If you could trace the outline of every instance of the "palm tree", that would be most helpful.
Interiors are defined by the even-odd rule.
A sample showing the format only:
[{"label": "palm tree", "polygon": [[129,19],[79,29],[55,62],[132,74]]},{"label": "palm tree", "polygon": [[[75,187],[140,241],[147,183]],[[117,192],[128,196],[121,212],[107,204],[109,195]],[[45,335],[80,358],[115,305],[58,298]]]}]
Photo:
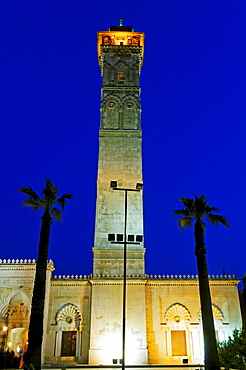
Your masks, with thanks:
[{"label": "palm tree", "polygon": [[46,179],[46,185],[42,191],[43,198],[40,198],[31,187],[20,187],[19,191],[27,195],[28,199],[23,202],[23,206],[30,206],[36,211],[43,207],[43,214],[41,218],[41,226],[37,260],[31,311],[28,339],[29,343],[25,358],[26,367],[34,367],[35,370],[41,369],[41,354],[43,334],[43,319],[44,313],[45,291],[49,240],[50,234],[50,229],[52,222],[52,215],[57,221],[61,221],[62,217],[61,211],[53,206],[57,204],[61,209],[63,211],[66,204],[66,199],[72,199],[72,193],[66,193],[58,198],[58,186],[53,186],[50,180]]},{"label": "palm tree", "polygon": [[179,219],[179,225],[182,229],[186,227],[192,227],[192,224],[195,223],[194,229],[195,243],[195,253],[197,260],[198,273],[201,308],[204,340],[205,360],[205,370],[220,370],[220,365],[216,343],[215,333],[212,309],[207,266],[206,255],[206,250],[204,240],[204,234],[205,226],[204,219],[208,221],[213,225],[217,226],[221,224],[229,228],[229,221],[224,216],[216,214],[219,210],[218,208],[209,206],[205,196],[199,196],[195,195],[193,199],[184,197],[180,197],[179,200],[184,205],[183,209],[171,211],[176,215],[181,216]]}]

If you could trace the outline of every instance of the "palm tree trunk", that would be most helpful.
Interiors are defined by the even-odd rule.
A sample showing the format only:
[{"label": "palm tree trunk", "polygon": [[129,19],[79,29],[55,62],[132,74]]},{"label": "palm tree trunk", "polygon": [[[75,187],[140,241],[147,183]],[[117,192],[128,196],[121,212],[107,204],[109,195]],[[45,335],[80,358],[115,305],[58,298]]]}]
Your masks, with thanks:
[{"label": "palm tree trunk", "polygon": [[41,355],[43,335],[43,326],[44,308],[45,298],[46,276],[47,267],[48,251],[49,240],[50,234],[50,228],[52,220],[48,212],[45,211],[41,219],[42,221],[40,235],[38,255],[35,278],[33,294],[30,320],[28,338],[29,343],[27,352],[25,357],[25,362],[28,367],[32,364],[35,370],[41,370]]},{"label": "palm tree trunk", "polygon": [[195,240],[196,244],[195,249],[195,253],[197,258],[197,262],[199,282],[199,287],[201,307],[202,316],[203,332],[204,340],[205,362],[205,370],[220,370],[220,365],[218,353],[217,348],[212,307],[210,291],[209,284],[207,264],[206,257],[206,250],[204,240],[204,230],[201,224],[198,219],[195,225]]}]

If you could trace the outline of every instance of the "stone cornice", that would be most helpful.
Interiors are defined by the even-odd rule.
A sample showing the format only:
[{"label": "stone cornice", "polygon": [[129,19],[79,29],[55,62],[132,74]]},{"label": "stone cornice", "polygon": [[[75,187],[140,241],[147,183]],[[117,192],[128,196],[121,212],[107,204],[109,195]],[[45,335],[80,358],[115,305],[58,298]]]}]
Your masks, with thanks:
[{"label": "stone cornice", "polygon": [[[198,275],[148,275],[144,274],[142,275],[127,275],[127,284],[136,284],[138,280],[142,284],[154,285],[163,285],[174,286],[187,285],[198,286]],[[52,277],[52,282],[84,282],[88,281],[93,285],[97,283],[106,284],[114,282],[118,284],[122,284],[123,279],[123,275],[92,275],[60,275]],[[235,275],[210,275],[209,278],[210,285],[213,286],[237,285],[239,281]]]},{"label": "stone cornice", "polygon": [[103,52],[123,53],[130,53],[141,54],[142,52],[142,46],[126,45],[101,45],[101,50],[102,48]]},{"label": "stone cornice", "polygon": [[[148,279],[153,280],[198,280],[198,275],[146,275]],[[212,280],[238,280],[237,276],[235,275],[208,275],[209,279]]]},{"label": "stone cornice", "polygon": [[[197,285],[198,281],[198,275],[150,275],[145,274],[141,275],[128,275],[125,277],[129,280],[137,280],[146,281],[150,284],[165,283],[179,285],[184,283],[190,285],[192,284]],[[106,280],[119,281],[123,279],[123,275],[92,275],[58,275],[52,276],[52,282],[57,281],[77,281],[81,282],[92,281],[104,281]],[[36,266],[36,259],[0,259],[0,270],[35,270]],[[236,285],[240,282],[236,275],[209,275],[210,285]],[[48,260],[47,270],[54,271],[54,264],[52,260]],[[107,250],[100,250],[100,252],[107,252]],[[146,249],[142,249],[142,253],[144,253]],[[141,249],[136,251],[141,252]]]},{"label": "stone cornice", "polygon": [[53,276],[52,277],[52,281],[61,281],[59,280],[67,281],[71,280],[80,281],[87,281],[92,278],[93,275],[55,275]]},{"label": "stone cornice", "polygon": [[100,129],[100,133],[99,131],[100,136],[99,136],[100,138],[105,137],[115,136],[116,137],[127,137],[132,136],[130,137],[135,137],[141,140],[142,138],[142,130],[140,129],[132,130],[114,129],[116,130],[108,129]]},{"label": "stone cornice", "polygon": [[[0,269],[3,270],[35,270],[36,268],[36,260],[34,259],[0,259]],[[53,271],[55,270],[53,261],[50,259],[51,260],[47,261],[47,270],[52,272]]]},{"label": "stone cornice", "polygon": [[[171,280],[167,281],[149,281],[148,279],[147,284],[149,286],[194,286],[198,287],[199,283],[198,280],[190,281],[189,280],[175,281]],[[240,282],[238,280],[234,280],[218,281],[211,281],[210,279],[209,284],[211,286],[238,286],[236,285]]]},{"label": "stone cornice", "polygon": [[[110,247],[100,248],[102,247],[94,247],[92,248],[93,252],[104,254],[106,254],[110,251],[111,254],[114,255],[118,254],[119,251],[122,252],[123,246],[119,247],[115,245],[114,250],[111,250]],[[145,248],[141,247],[135,248],[137,247],[129,245],[127,246],[128,250],[127,251],[129,255],[132,253],[136,252],[140,253],[140,252],[144,254],[145,252]],[[131,188],[134,189],[134,187],[130,185],[129,186],[130,190]],[[105,182],[101,184],[107,185],[109,184]],[[129,259],[131,258],[126,258]],[[145,274],[144,276],[146,276]],[[135,186],[136,188],[136,185]]]},{"label": "stone cornice", "polygon": [[0,264],[36,264],[36,260],[34,259],[0,259]]},{"label": "stone cornice", "polygon": [[134,92],[132,93],[140,92],[141,90],[141,88],[137,86],[132,86],[128,85],[118,86],[111,84],[113,85],[106,84],[108,85],[102,85],[104,92],[107,91],[114,93],[117,92],[121,94],[122,94],[123,90],[128,90],[127,92],[129,95],[129,90],[131,90]]},{"label": "stone cornice", "polygon": [[[90,279],[91,285],[123,285],[123,281],[122,279],[116,280],[110,279],[106,280],[98,279],[92,279],[91,281]],[[127,280],[126,284],[129,286],[132,285],[140,285],[145,286],[146,284],[146,280],[144,279],[136,279],[132,280]]]},{"label": "stone cornice", "polygon": [[90,280],[86,279],[86,280],[66,279],[57,279],[59,280],[52,279],[51,282],[51,286],[86,286],[91,285],[91,284]]}]

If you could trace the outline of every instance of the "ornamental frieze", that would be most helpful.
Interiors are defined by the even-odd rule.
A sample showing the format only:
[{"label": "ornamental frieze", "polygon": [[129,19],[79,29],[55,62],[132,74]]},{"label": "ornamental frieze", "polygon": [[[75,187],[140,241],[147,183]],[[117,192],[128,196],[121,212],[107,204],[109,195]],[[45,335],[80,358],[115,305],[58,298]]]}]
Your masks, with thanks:
[{"label": "ornamental frieze", "polygon": [[0,278],[0,287],[3,286],[27,286],[25,285],[33,286],[34,280],[33,278]]}]

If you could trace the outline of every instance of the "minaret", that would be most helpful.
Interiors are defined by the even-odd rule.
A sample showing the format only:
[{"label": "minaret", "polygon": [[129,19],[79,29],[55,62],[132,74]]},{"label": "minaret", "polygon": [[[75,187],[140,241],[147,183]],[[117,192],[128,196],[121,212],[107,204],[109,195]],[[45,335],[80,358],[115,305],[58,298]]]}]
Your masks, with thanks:
[{"label": "minaret", "polygon": [[[142,144],[140,92],[140,72],[143,61],[144,43],[144,33],[135,32],[131,27],[122,26],[122,18],[119,26],[111,26],[109,31],[102,31],[97,33],[98,58],[102,76],[100,135],[97,187],[96,219],[95,236],[93,251],[94,255],[93,272],[94,276],[102,275],[113,276],[123,276],[123,241],[125,212],[124,203],[125,191],[114,191],[113,187],[129,189],[136,189],[136,183],[143,183],[142,174]],[[144,257],[145,251],[143,243],[143,209],[142,192],[128,192],[127,228],[127,242],[132,243],[127,245],[127,275],[143,275],[145,271],[144,266]]]}]

